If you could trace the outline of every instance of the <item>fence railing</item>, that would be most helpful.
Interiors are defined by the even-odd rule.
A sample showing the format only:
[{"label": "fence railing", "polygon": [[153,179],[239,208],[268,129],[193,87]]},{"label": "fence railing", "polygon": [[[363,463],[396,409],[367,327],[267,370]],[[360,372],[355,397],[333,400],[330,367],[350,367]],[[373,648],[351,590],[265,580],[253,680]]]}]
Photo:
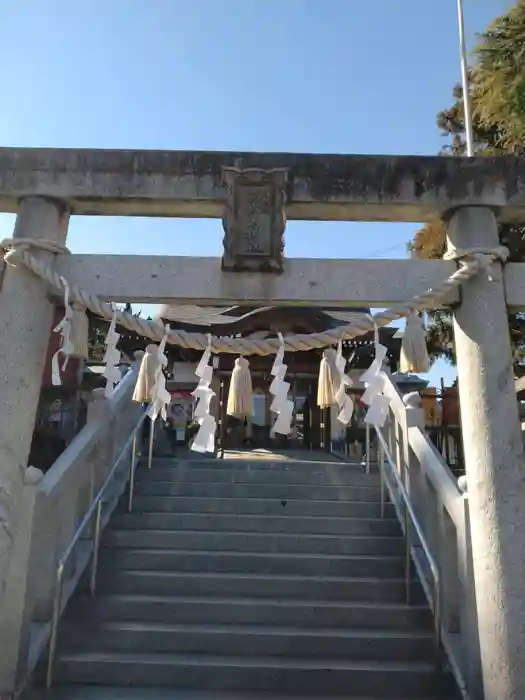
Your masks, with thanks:
[{"label": "fence railing", "polygon": [[[407,543],[407,601],[410,602],[410,576],[414,566],[435,617],[437,640],[443,644],[448,663],[465,697],[477,698],[482,696],[478,630],[473,573],[468,502],[468,494],[463,492],[444,460],[425,433],[421,399],[416,392],[403,396],[387,374],[384,391],[390,400],[389,416],[383,430],[376,430],[381,476],[381,492],[389,496],[400,519]],[[367,453],[372,453],[369,445]]]},{"label": "fence railing", "polygon": [[[45,475],[30,466],[24,487],[21,506],[23,532],[17,539],[20,547],[14,554],[23,573],[17,609],[13,610],[13,628],[17,628],[16,652],[18,657],[14,686],[19,689],[30,675],[49,642],[50,650],[47,676],[48,686],[52,680],[53,660],[59,618],[91,561],[89,581],[91,592],[95,590],[100,534],[129,483],[128,507],[131,507],[135,469],[139,455],[146,413],[142,405],[132,400],[138,369],[139,359],[123,378],[110,398],[105,398],[103,389],[94,390],[88,409],[87,423]],[[154,430],[150,430],[148,461],[150,466]]]}]

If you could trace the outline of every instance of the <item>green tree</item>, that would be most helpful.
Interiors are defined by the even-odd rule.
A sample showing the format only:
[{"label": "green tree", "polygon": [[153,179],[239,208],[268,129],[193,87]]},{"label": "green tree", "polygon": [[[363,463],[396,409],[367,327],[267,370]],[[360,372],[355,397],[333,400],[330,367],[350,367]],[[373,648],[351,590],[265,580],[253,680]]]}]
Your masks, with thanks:
[{"label": "green tree", "polygon": [[[105,340],[109,326],[109,322],[99,318],[93,314],[89,314],[89,334],[88,338],[90,360],[98,362],[102,362],[105,354]],[[120,351],[129,356],[132,356],[133,352],[144,349],[148,341],[144,338],[118,325],[116,330],[120,333],[120,338],[117,346]],[[127,303],[123,310],[129,313],[133,313],[131,304]],[[140,312],[134,315],[140,316]]]},{"label": "green tree", "polygon": [[102,362],[104,357],[105,349],[104,343],[108,328],[108,323],[88,312],[89,327],[88,336],[89,358],[91,361],[98,362]]},{"label": "green tree", "polygon": [[[525,0],[520,0],[504,15],[496,19],[479,38],[473,54],[473,65],[469,73],[476,155],[493,156],[525,153]],[[441,155],[461,156],[466,154],[463,93],[461,85],[454,87],[452,106],[440,112],[437,117],[437,126],[448,141],[442,149]],[[428,335],[430,355],[454,361],[452,323],[450,315],[446,310],[433,313]],[[410,245],[412,256],[419,258],[441,258],[445,250],[445,228],[439,220],[427,224],[418,231]],[[502,224],[499,231],[501,243],[509,248],[511,262],[522,262],[525,258],[525,225]],[[523,374],[521,363],[525,355],[525,318],[523,314],[510,314],[509,320],[516,374]]]}]

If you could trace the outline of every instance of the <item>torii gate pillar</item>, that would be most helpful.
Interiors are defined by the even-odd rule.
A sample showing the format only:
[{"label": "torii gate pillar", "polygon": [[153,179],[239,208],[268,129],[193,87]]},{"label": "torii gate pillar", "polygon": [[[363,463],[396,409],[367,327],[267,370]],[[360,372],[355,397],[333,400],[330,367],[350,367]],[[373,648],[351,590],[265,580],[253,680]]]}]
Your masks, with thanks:
[{"label": "torii gate pillar", "polygon": [[[0,649],[0,694],[15,687],[18,661],[17,653],[23,641],[19,636],[28,630],[23,626],[24,606],[28,572],[27,560],[30,544],[32,515],[20,508],[28,459],[41,387],[41,383],[53,316],[53,305],[47,298],[45,283],[21,265],[16,271],[7,267],[4,272],[0,289],[0,375],[2,388],[0,398]],[[14,239],[33,238],[64,245],[67,233],[68,216],[61,202],[37,196],[24,198],[20,203],[13,235]],[[32,251],[49,264],[55,257],[53,253]]]},{"label": "torii gate pillar", "polygon": [[[473,562],[485,700],[520,700],[525,698],[525,672],[523,666],[523,652],[525,640],[525,470],[522,441],[512,367],[511,350],[501,264],[495,263],[488,274],[480,272],[462,286],[462,302],[454,312],[454,326],[471,530]],[[448,248],[466,249],[478,247],[495,248],[499,243],[497,223],[493,210],[483,207],[464,207],[451,214],[448,223]]]}]

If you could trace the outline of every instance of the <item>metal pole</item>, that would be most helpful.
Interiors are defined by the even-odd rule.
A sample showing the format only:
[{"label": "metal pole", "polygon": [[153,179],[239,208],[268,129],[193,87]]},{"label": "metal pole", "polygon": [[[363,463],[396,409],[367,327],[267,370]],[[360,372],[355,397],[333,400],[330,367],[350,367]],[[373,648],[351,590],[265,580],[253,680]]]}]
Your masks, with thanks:
[{"label": "metal pole", "polygon": [[52,618],[48,661],[46,679],[46,685],[47,689],[51,688],[53,682],[54,660],[55,660],[60,612],[62,593],[62,587],[64,568],[63,562],[57,567],[54,596]]},{"label": "metal pole", "polygon": [[460,51],[461,68],[464,110],[464,116],[466,137],[467,153],[468,158],[474,156],[474,143],[471,100],[468,76],[467,53],[465,36],[463,6],[462,0],[457,0],[458,20],[459,29]]},{"label": "metal pole", "polygon": [[135,473],[135,468],[137,449],[137,436],[136,432],[133,438],[132,449],[131,461],[130,466],[129,489],[128,500],[128,512],[132,512],[134,491]]},{"label": "metal pole", "polygon": [[411,600],[411,525],[410,516],[407,504],[405,502],[405,576],[405,586],[406,604],[410,606]]},{"label": "metal pole", "polygon": [[152,418],[150,421],[149,443],[148,448],[148,469],[151,469],[152,465],[153,446],[154,438],[155,420]]},{"label": "metal pole", "polygon": [[442,658],[441,651],[442,641],[441,618],[441,584],[438,576],[436,576],[434,580],[434,589],[433,593],[434,597],[433,605],[434,621],[435,647],[435,655],[436,673],[438,677],[441,681],[442,667]]},{"label": "metal pole", "polygon": [[323,410],[323,447],[326,452],[331,452],[331,425],[330,418],[331,408],[326,406]]},{"label": "metal pole", "polygon": [[224,460],[225,444],[225,430],[226,426],[225,422],[226,418],[224,409],[226,389],[226,381],[223,377],[220,384],[219,413],[220,420],[219,439],[220,458]]},{"label": "metal pole", "polygon": [[90,592],[91,596],[94,596],[96,587],[96,580],[98,565],[98,560],[100,544],[101,528],[102,504],[102,500],[99,500],[97,506],[95,522],[95,528],[93,550],[90,579]]},{"label": "metal pole", "polygon": [[379,450],[380,481],[380,514],[382,519],[384,518],[385,504],[385,472],[384,474],[385,466],[385,454],[384,449],[382,443],[380,443]]},{"label": "metal pole", "polygon": [[370,474],[370,459],[371,441],[370,424],[366,423],[365,429],[366,441],[366,474]]}]

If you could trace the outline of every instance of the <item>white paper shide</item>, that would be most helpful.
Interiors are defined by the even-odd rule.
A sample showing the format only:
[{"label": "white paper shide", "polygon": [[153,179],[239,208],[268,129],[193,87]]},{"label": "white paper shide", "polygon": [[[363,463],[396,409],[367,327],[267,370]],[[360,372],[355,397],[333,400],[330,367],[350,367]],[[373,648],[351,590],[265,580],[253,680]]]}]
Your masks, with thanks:
[{"label": "white paper shide", "polygon": [[63,372],[66,369],[72,349],[71,334],[71,326],[73,311],[69,301],[69,285],[65,279],[61,278],[64,288],[64,303],[65,313],[63,318],[59,324],[54,328],[54,332],[61,333],[61,346],[53,356],[51,364],[52,382],[53,386],[61,386],[61,381],[59,359],[60,354],[66,355],[62,367]]},{"label": "white paper shide", "polygon": [[119,365],[121,358],[121,353],[117,348],[117,344],[121,334],[116,333],[117,310],[116,305],[112,304],[113,314],[105,341],[106,349],[103,362],[105,363],[103,374],[106,380],[105,391],[105,396],[109,398],[112,394],[121,377],[121,373]]},{"label": "white paper shide", "polygon": [[194,416],[200,426],[191,447],[191,450],[202,453],[215,451],[216,420],[210,413],[210,407],[211,401],[215,393],[211,388],[212,377],[213,373],[213,365],[209,363],[211,359],[211,339],[210,337],[208,347],[204,352],[196,369],[195,373],[199,378],[199,382],[192,394],[198,401],[194,412]]},{"label": "white paper shide", "polygon": [[281,343],[271,370],[271,374],[274,378],[270,386],[269,391],[274,397],[270,407],[271,411],[278,415],[271,429],[271,435],[278,433],[283,435],[287,435],[291,433],[291,424],[294,406],[293,402],[286,397],[290,388],[290,383],[284,380],[287,370],[287,366],[284,362],[284,338],[280,332],[278,336]]},{"label": "white paper shide", "polygon": [[361,399],[363,403],[369,407],[364,419],[366,423],[381,428],[383,427],[388,416],[389,404],[389,400],[383,393],[385,379],[385,375],[383,369],[383,364],[387,354],[387,348],[379,343],[379,332],[377,327],[374,323],[375,333],[375,357],[369,369],[361,376],[361,381],[365,384],[366,389]]},{"label": "white paper shide", "polygon": [[165,354],[165,348],[170,329],[169,325],[166,325],[163,338],[157,349],[158,357],[154,377],[154,381],[151,398],[151,403],[147,413],[153,422],[160,415],[165,422],[167,418],[167,408],[171,402],[171,394],[167,391],[166,384],[166,379],[163,370],[167,365],[167,358]]},{"label": "white paper shide", "polygon": [[340,339],[337,349],[335,364],[338,374],[338,387],[334,397],[337,405],[340,410],[337,418],[342,424],[347,425],[350,421],[352,417],[354,409],[354,403],[350,396],[346,392],[347,387],[351,387],[353,383],[351,379],[345,372],[347,361],[343,356],[342,347],[342,339]]}]

